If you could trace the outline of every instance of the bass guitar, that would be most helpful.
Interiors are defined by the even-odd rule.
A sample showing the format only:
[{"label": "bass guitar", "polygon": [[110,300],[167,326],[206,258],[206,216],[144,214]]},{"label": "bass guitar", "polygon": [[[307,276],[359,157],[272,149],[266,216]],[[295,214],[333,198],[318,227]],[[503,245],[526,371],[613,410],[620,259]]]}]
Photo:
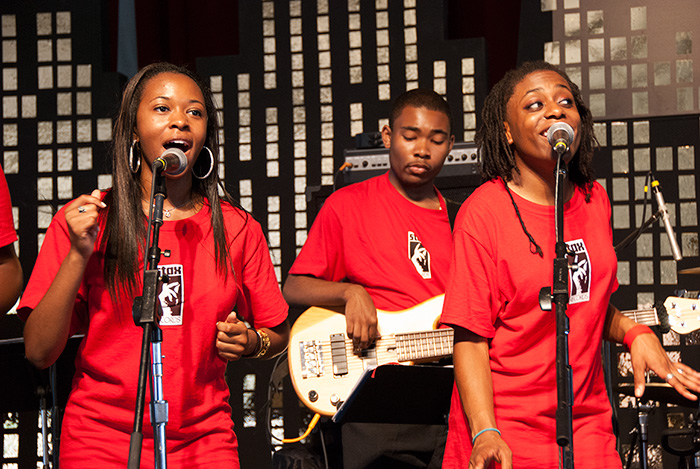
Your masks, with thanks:
[{"label": "bass guitar", "polygon": [[377,310],[378,328],[381,335],[370,348],[355,353],[352,340],[346,337],[346,323],[342,308],[311,307],[302,313],[292,326],[288,351],[288,360],[291,379],[299,399],[311,410],[325,416],[332,416],[349,394],[366,369],[389,363],[410,364],[452,356],[454,330],[447,328],[436,329],[442,309],[444,295],[440,295],[409,309],[391,312]]}]

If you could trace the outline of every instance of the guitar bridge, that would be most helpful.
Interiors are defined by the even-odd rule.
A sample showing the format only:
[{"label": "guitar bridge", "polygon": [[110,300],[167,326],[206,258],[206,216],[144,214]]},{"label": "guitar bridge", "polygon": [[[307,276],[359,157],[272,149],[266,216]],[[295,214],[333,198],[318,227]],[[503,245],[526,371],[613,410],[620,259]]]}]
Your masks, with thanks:
[{"label": "guitar bridge", "polygon": [[316,340],[299,342],[300,352],[300,359],[303,378],[321,377],[324,373],[322,349],[321,341]]}]

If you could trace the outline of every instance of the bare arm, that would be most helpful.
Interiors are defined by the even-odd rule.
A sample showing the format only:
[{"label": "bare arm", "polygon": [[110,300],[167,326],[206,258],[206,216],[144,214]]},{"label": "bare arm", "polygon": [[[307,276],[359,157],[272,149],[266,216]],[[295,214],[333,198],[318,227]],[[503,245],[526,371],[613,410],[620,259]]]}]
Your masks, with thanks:
[{"label": "bare arm", "polygon": [[310,276],[289,274],[283,286],[283,294],[286,301],[291,305],[304,306],[344,306],[345,310],[347,331],[348,337],[352,338],[355,349],[363,349],[369,347],[378,335],[377,322],[377,313],[372,299],[363,286],[350,283],[329,281]]},{"label": "bare arm", "polygon": [[[456,381],[461,401],[473,436],[487,428],[497,428],[494,412],[492,380],[489,359],[489,352],[488,343],[486,339],[460,327],[455,327],[455,343],[453,355]],[[470,469],[482,469],[488,467],[488,463],[492,461],[500,462],[503,469],[512,469],[512,454],[508,446],[498,433],[494,431],[486,431],[478,436],[474,444],[469,465]]]},{"label": "bare arm", "polygon": [[[655,334],[646,333],[637,336],[632,343],[630,350],[634,375],[635,395],[640,398],[644,392],[646,370],[654,371],[659,377],[663,378],[682,395],[687,398],[693,400],[698,398],[691,392],[700,393],[700,374],[685,364],[671,361]],[[604,330],[604,339],[622,344],[626,332],[637,324],[629,318],[625,317],[614,305],[609,303]]]},{"label": "bare arm", "polygon": [[[82,195],[66,208],[65,214],[70,233],[71,246],[47,292],[30,314],[24,327],[25,352],[29,361],[38,368],[43,369],[54,363],[62,352],[68,339],[73,312],[73,307],[88,260],[92,254],[98,233],[97,217],[99,209],[105,207],[99,197],[99,191],[93,191],[93,195]],[[78,210],[81,206],[85,210]]]},{"label": "bare arm", "polygon": [[10,310],[16,302],[21,292],[23,281],[22,268],[14,248],[14,243],[0,248],[0,284],[2,287],[0,297],[0,313],[4,313]]}]

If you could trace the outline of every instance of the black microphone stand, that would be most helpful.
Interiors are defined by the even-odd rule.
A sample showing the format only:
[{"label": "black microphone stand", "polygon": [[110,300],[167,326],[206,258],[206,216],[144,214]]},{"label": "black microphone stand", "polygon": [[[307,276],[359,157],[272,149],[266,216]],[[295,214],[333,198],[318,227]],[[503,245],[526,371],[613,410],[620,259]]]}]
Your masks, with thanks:
[{"label": "black microphone stand", "polygon": [[566,176],[566,168],[561,166],[563,154],[569,149],[557,146],[558,157],[555,178],[555,213],[556,257],[553,262],[553,287],[543,287],[540,291],[540,306],[545,311],[550,311],[554,306],[556,317],[556,363],[557,385],[556,440],[560,448],[560,457],[561,467],[565,469],[573,469],[574,465],[573,450],[573,418],[572,414],[573,398],[573,379],[569,359],[568,337],[569,331],[569,319],[566,313],[569,300],[568,285],[568,271],[567,246],[563,239],[564,223],[564,180]]},{"label": "black microphone stand", "polygon": [[[163,209],[163,202],[166,197],[165,177],[162,173],[164,169],[161,165],[154,165],[151,189],[147,242],[151,242],[147,255],[147,260],[144,264],[143,295],[134,299],[132,312],[135,324],[143,328],[143,334],[137,391],[134,425],[134,429],[131,435],[128,465],[128,469],[139,469],[143,437],[142,433],[146,383],[148,373],[147,369],[152,359],[150,419],[154,430],[155,468],[167,468],[165,425],[168,419],[168,403],[163,398],[162,375],[162,355],[161,351],[162,333],[158,323],[162,314],[157,288],[162,279],[157,268],[161,253],[158,243],[160,227],[163,223],[162,215]],[[149,356],[149,345],[151,345],[151,356]],[[153,233],[151,241],[151,229]]]}]

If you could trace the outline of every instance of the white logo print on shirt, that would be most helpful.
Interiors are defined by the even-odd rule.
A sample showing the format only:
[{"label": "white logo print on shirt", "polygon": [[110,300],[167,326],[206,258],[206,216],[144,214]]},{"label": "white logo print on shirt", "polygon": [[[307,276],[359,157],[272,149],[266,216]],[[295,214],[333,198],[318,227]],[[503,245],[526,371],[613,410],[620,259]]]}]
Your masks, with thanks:
[{"label": "white logo print on shirt", "polygon": [[158,296],[161,306],[163,314],[160,321],[160,326],[169,326],[182,325],[182,315],[184,292],[184,282],[183,267],[180,263],[173,265],[158,265],[160,275],[168,275],[168,281],[161,284],[160,292]]},{"label": "white logo print on shirt", "polygon": [[431,279],[431,269],[430,254],[417,237],[412,231],[408,231],[408,256],[419,274],[425,279]]},{"label": "white logo print on shirt", "polygon": [[591,267],[587,250],[584,241],[581,239],[567,242],[567,250],[572,253],[567,256],[569,266],[576,265],[575,270],[569,269],[570,285],[570,295],[569,304],[572,304],[589,301],[591,286]]}]

